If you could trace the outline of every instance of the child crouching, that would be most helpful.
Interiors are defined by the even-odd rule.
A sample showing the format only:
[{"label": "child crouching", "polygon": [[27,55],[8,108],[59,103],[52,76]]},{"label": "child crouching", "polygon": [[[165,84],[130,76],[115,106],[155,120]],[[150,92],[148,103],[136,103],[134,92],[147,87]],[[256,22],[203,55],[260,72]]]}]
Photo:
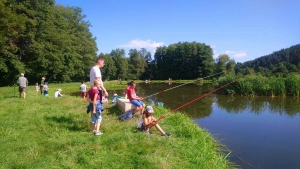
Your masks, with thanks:
[{"label": "child crouching", "polygon": [[156,119],[153,116],[154,111],[152,107],[153,106],[147,106],[141,117],[141,118],[138,123],[138,129],[142,131],[145,131],[146,134],[150,134],[150,129],[154,126],[161,134],[161,136],[169,136],[171,135],[163,131],[163,129],[156,123]]}]

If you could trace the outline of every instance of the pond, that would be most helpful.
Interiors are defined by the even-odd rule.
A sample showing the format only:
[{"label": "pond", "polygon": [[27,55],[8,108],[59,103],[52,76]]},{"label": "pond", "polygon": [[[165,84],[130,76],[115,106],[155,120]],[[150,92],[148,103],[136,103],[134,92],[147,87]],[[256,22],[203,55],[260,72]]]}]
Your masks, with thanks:
[{"label": "pond", "polygon": [[[242,168],[273,169],[289,169],[300,168],[300,98],[286,97],[255,97],[233,96],[211,94],[179,110],[184,112],[195,121],[198,125],[207,130],[222,144],[226,145],[231,154],[230,160]],[[163,102],[166,108],[174,109],[184,104],[193,99],[213,90],[213,86],[206,84],[201,86],[193,84],[189,84],[151,97],[149,101],[156,102]],[[136,86],[137,95],[142,96],[147,96],[178,85],[178,84],[159,83],[147,84],[140,83]],[[111,91],[122,95],[123,90]]]}]

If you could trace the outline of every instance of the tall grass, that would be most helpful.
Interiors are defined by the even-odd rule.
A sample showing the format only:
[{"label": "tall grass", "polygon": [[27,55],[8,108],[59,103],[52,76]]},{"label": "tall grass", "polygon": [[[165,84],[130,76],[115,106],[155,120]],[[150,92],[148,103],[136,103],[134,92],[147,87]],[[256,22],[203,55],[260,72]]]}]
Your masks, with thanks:
[{"label": "tall grass", "polygon": [[215,83],[215,87],[219,87],[224,85],[234,80],[238,79],[238,81],[221,90],[221,92],[228,94],[236,94],[252,96],[286,96],[284,95],[291,96],[299,96],[300,90],[300,75],[298,74],[290,74],[286,77],[288,78],[278,77],[267,77],[269,78],[259,75],[251,75],[243,77],[239,77],[235,75],[231,74],[232,75],[224,76],[220,77]]},{"label": "tall grass", "polygon": [[[232,168],[226,157],[220,150],[217,143],[210,134],[195,124],[186,115],[179,113],[173,114],[160,121],[159,123],[163,129],[172,134],[172,137],[163,137],[153,128],[153,135],[147,135],[141,132],[136,132],[136,126],[137,118],[131,120],[127,122],[121,122],[117,119],[121,112],[116,107],[109,104],[105,105],[106,109],[103,114],[103,122],[100,130],[105,133],[100,136],[95,136],[90,133],[90,116],[85,113],[87,102],[78,97],[67,95],[61,98],[54,98],[51,93],[50,97],[35,96],[34,88],[31,86],[28,90],[26,99],[11,97],[12,87],[0,88],[0,94],[8,97],[0,97],[0,168],[151,168]],[[76,83],[65,84],[49,85],[51,90],[55,91],[58,88],[62,88],[64,93],[72,93],[77,92],[79,85]],[[155,107],[155,116],[157,117],[169,111],[163,108]],[[113,85],[105,84],[109,90]]]}]

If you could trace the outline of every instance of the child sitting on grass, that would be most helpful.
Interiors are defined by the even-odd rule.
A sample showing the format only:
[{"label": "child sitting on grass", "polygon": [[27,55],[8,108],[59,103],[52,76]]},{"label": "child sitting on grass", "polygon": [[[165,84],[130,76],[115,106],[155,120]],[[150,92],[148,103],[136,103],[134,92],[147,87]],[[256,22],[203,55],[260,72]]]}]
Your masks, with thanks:
[{"label": "child sitting on grass", "polygon": [[91,130],[95,135],[99,135],[103,134],[103,133],[99,131],[101,122],[102,121],[102,117],[101,115],[103,110],[102,105],[100,98],[99,90],[98,89],[100,86],[100,82],[99,80],[95,80],[93,84],[93,88],[91,88],[88,92],[88,98],[87,98],[90,103],[92,112],[91,115],[92,120],[91,123]]},{"label": "child sitting on grass", "polygon": [[143,121],[139,120],[138,125],[138,129],[142,131],[145,131],[146,134],[150,134],[150,130],[153,126],[158,130],[160,131],[162,137],[163,136],[169,136],[171,135],[163,131],[161,127],[156,123],[156,119],[152,116],[154,112],[153,108],[151,107],[153,106],[147,106],[145,110],[142,115],[142,120]]}]

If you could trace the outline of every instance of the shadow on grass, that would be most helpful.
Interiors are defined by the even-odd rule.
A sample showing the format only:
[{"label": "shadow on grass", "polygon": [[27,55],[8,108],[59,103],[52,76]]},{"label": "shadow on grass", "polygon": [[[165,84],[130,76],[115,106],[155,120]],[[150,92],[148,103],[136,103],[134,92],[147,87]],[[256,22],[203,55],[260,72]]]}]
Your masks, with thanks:
[{"label": "shadow on grass", "polygon": [[108,115],[113,115],[117,117],[118,117],[122,114],[125,113],[118,109],[119,108],[115,105],[111,105],[111,107],[107,108],[104,109],[108,112],[105,113]]},{"label": "shadow on grass", "polygon": [[75,92],[67,92],[66,94],[70,95],[71,96],[76,96],[81,97],[81,92],[79,91],[80,92],[77,91]]},{"label": "shadow on grass", "polygon": [[51,117],[47,117],[44,119],[48,120],[58,123],[59,126],[63,128],[65,128],[71,131],[87,131],[87,130],[85,126],[82,126],[78,123],[79,122],[74,120],[70,117],[66,117],[62,116],[58,117],[57,116],[53,116]]}]

